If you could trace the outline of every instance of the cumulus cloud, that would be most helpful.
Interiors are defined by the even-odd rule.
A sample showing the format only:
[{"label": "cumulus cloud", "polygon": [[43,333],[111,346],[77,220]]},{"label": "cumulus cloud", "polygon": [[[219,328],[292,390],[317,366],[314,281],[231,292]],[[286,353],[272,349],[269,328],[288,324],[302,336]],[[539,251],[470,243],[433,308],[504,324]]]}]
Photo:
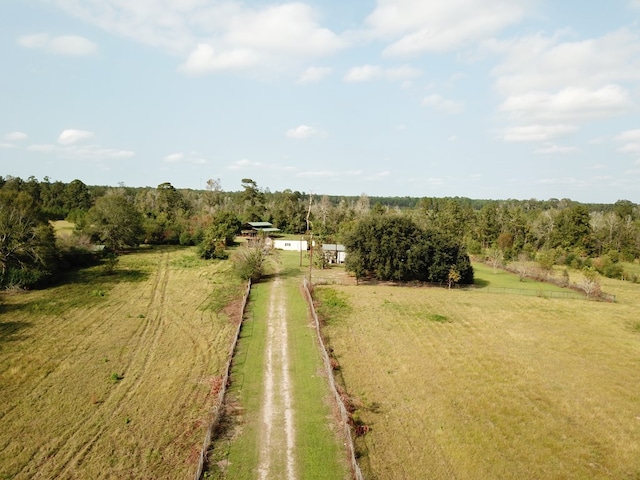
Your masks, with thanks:
[{"label": "cumulus cloud", "polygon": [[532,125],[511,127],[504,130],[501,134],[502,139],[507,142],[545,142],[560,137],[569,135],[577,131],[577,127],[570,125]]},{"label": "cumulus cloud", "polygon": [[167,163],[186,164],[190,164],[199,165],[206,164],[208,161],[196,152],[182,153],[184,152],[178,152],[176,153],[170,154],[164,157],[163,161]]},{"label": "cumulus cloud", "polygon": [[378,66],[366,65],[361,66],[353,67],[347,72],[343,79],[348,82],[361,82],[368,81],[382,77],[383,71],[382,67]]},{"label": "cumulus cloud", "polygon": [[370,81],[380,79],[385,79],[391,81],[397,81],[414,79],[421,75],[421,70],[405,65],[398,67],[386,68],[376,65],[367,65],[353,67],[347,72],[343,78],[344,81],[353,83]]},{"label": "cumulus cloud", "polygon": [[448,114],[456,114],[464,112],[464,105],[460,102],[453,100],[445,98],[437,94],[433,94],[426,97],[422,100],[422,105],[427,107],[432,108],[437,111]]},{"label": "cumulus cloud", "polygon": [[640,129],[635,129],[633,130],[628,130],[623,132],[615,137],[616,140],[621,141],[635,141],[640,142]]},{"label": "cumulus cloud", "polygon": [[365,173],[361,170],[312,170],[308,171],[304,171],[300,172],[295,176],[303,178],[311,178],[315,177],[324,178],[328,178],[343,179],[346,177],[361,177]]},{"label": "cumulus cloud", "polygon": [[298,79],[298,83],[311,83],[318,82],[330,75],[333,69],[329,67],[308,67],[302,74]]},{"label": "cumulus cloud", "polygon": [[292,128],[286,131],[285,135],[289,138],[298,139],[304,139],[312,137],[323,137],[327,134],[313,127],[304,124],[299,126]]},{"label": "cumulus cloud", "polygon": [[499,108],[503,111],[508,112],[515,120],[524,119],[528,121],[583,121],[598,118],[604,118],[623,113],[629,111],[633,106],[633,102],[628,91],[618,85],[607,85],[597,89],[591,89],[579,86],[568,87],[554,93],[544,92],[531,92],[508,97]]},{"label": "cumulus cloud", "polygon": [[[546,141],[553,137],[576,131],[580,125],[592,121],[632,112],[637,108],[635,87],[640,79],[640,36],[627,28],[622,28],[597,38],[578,40],[567,40],[573,33],[569,31],[560,31],[550,36],[541,33],[512,40],[488,42],[485,47],[503,56],[501,63],[493,69],[492,74],[495,78],[495,90],[504,98],[498,109],[505,114],[508,121],[517,125],[505,130],[504,140],[509,141]],[[521,136],[530,138],[521,140]]]},{"label": "cumulus cloud", "polygon": [[549,144],[537,149],[536,149],[534,153],[542,155],[570,154],[575,153],[579,151],[579,149],[575,147],[564,146]]},{"label": "cumulus cloud", "polygon": [[80,160],[105,160],[130,158],[135,155],[134,151],[102,147],[102,146],[93,144],[85,145],[67,144],[69,145],[41,144],[35,144],[27,147],[28,151],[50,154],[56,154],[59,158],[64,158]]},{"label": "cumulus cloud", "polygon": [[451,2],[441,2],[414,0],[377,0],[377,6],[365,21],[370,35],[391,42],[382,54],[389,56],[406,55],[414,55],[426,52],[444,52],[453,50],[490,37],[507,27],[523,19],[532,1],[522,0],[516,2],[509,0],[458,0]]},{"label": "cumulus cloud", "polygon": [[188,57],[185,63],[179,69],[185,73],[194,75],[212,72],[218,70],[233,70],[242,69],[256,65],[259,61],[260,57],[257,52],[249,49],[234,49],[218,52],[210,45],[202,43],[198,45]]},{"label": "cumulus cloud", "polygon": [[22,132],[16,131],[17,132],[12,132],[5,135],[5,139],[9,141],[22,141],[27,139],[28,135],[27,134]]},{"label": "cumulus cloud", "polygon": [[247,159],[242,159],[232,163],[232,164],[228,166],[228,169],[233,170],[237,170],[253,168],[260,168],[264,165],[260,162],[254,162]]},{"label": "cumulus cloud", "polygon": [[636,129],[634,130],[628,130],[623,132],[615,137],[614,140],[618,142],[624,144],[617,148],[617,152],[628,154],[640,154],[640,129]]},{"label": "cumulus cloud", "polygon": [[237,0],[214,2],[199,0],[168,0],[160,2],[140,1],[102,0],[98,2],[88,2],[81,0],[51,0],[60,8],[106,31],[186,58],[178,69],[187,74],[200,74],[224,70],[235,70],[267,65],[273,67],[330,54],[344,47],[346,43],[339,35],[319,24],[316,11],[310,6],[301,2],[292,2],[273,5],[250,6]]},{"label": "cumulus cloud", "polygon": [[66,129],[59,135],[58,139],[58,143],[62,145],[71,145],[88,139],[94,137],[94,133],[89,131],[80,130],[72,129]]},{"label": "cumulus cloud", "polygon": [[80,36],[74,35],[52,36],[47,33],[40,33],[36,34],[22,36],[18,38],[18,44],[26,48],[45,50],[50,53],[68,56],[85,56],[90,55],[96,52],[97,48],[96,44],[85,38]]},{"label": "cumulus cloud", "polygon": [[67,129],[62,132],[57,139],[57,143],[39,144],[33,144],[26,147],[27,151],[43,153],[44,154],[54,155],[60,158],[65,158],[77,160],[91,160],[95,161],[121,159],[134,157],[136,153],[130,150],[104,147],[98,144],[87,142],[95,136],[93,132],[71,129]]}]

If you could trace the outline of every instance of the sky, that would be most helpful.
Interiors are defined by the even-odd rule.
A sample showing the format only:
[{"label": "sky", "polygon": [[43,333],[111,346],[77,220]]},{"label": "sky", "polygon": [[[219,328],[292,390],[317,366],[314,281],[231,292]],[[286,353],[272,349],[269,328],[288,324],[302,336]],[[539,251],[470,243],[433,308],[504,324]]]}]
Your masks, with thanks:
[{"label": "sky", "polygon": [[178,188],[204,189],[208,179],[219,179],[224,191],[240,191],[242,179],[249,178],[268,191],[291,190],[315,194],[432,197],[459,196],[480,199],[573,199],[581,202],[612,203],[623,198],[640,204],[640,0],[308,0],[298,1],[244,0],[1,0],[0,13],[0,175],[68,182],[77,178],[89,185],[155,186],[166,181]]}]

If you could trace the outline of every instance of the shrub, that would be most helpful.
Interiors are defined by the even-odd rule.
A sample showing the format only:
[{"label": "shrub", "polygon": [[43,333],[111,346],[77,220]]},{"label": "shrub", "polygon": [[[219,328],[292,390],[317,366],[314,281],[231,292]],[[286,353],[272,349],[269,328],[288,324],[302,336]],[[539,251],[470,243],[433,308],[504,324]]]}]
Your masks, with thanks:
[{"label": "shrub", "polygon": [[264,247],[264,242],[258,242],[255,246],[242,248],[237,251],[233,259],[235,273],[243,280],[247,280],[258,281],[263,275],[266,264],[271,252],[268,248]]}]

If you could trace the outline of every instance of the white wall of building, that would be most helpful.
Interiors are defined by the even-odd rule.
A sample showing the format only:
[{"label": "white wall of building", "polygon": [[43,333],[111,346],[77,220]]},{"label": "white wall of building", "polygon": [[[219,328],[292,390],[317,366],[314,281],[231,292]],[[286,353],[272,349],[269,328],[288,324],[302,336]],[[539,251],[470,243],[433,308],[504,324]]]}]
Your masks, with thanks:
[{"label": "white wall of building", "polygon": [[309,248],[306,240],[291,240],[275,239],[272,246],[276,249],[294,251],[305,251]]}]

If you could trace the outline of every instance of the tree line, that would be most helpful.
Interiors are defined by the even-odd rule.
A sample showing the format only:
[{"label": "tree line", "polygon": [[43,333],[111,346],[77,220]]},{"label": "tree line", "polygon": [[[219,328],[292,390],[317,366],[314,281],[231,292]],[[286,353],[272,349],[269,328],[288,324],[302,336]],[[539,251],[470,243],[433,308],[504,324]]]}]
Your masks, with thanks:
[{"label": "tree line", "polygon": [[[609,276],[626,276],[619,261],[636,261],[640,256],[640,207],[631,201],[621,199],[613,204],[583,204],[568,199],[528,200],[481,200],[462,197],[437,198],[345,196],[320,195],[290,190],[271,192],[249,178],[243,179],[238,190],[225,192],[219,179],[210,179],[203,190],[175,188],[169,181],[154,187],[90,186],[77,179],[67,183],[45,179],[0,177],[0,285],[27,286],[45,282],[57,272],[87,261],[86,252],[98,244],[113,253],[141,243],[197,245],[204,258],[221,258],[245,221],[269,221],[286,234],[304,234],[310,231],[318,242],[345,243],[355,250],[354,234],[374,228],[383,228],[388,218],[401,218],[418,228],[423,242],[472,254],[508,263],[524,257],[546,265],[563,264],[576,268],[592,267]],[[372,260],[374,264],[349,267],[357,272],[377,272],[386,277],[404,277],[402,265],[380,267],[385,255]],[[76,233],[72,238],[56,239],[50,221],[66,219],[76,224]],[[455,253],[445,255],[450,263],[448,270]],[[462,266],[455,270],[465,278]]]}]

